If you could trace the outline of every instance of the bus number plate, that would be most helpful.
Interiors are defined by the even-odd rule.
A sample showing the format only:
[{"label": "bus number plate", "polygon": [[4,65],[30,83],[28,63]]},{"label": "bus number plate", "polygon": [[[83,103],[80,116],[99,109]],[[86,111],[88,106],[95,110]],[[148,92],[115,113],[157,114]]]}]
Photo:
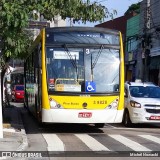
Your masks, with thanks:
[{"label": "bus number plate", "polygon": [[81,118],[88,118],[92,117],[92,113],[90,112],[79,112],[78,117]]}]

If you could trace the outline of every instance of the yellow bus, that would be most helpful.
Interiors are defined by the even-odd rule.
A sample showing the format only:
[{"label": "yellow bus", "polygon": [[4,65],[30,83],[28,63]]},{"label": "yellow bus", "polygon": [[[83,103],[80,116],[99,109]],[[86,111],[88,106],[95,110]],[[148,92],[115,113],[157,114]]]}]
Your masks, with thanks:
[{"label": "yellow bus", "polygon": [[25,62],[24,68],[25,84],[25,97],[24,104],[34,115],[41,123],[80,123],[95,124],[96,127],[103,127],[105,123],[121,123],[123,114],[124,104],[124,58],[122,36],[119,31],[95,27],[56,27],[54,28],[48,28],[42,29],[40,33],[29,50],[29,55]]}]

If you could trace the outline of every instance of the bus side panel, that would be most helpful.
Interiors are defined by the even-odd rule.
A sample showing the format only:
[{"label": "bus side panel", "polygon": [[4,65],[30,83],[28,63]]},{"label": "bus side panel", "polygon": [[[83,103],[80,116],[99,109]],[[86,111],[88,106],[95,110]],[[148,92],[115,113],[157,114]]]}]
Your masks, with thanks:
[{"label": "bus side panel", "polygon": [[42,35],[42,108],[47,109],[51,108],[50,107],[49,105],[48,94],[47,82],[46,67],[46,59],[45,52],[46,54],[45,47],[45,29],[43,29],[41,33]]},{"label": "bus side panel", "polygon": [[119,32],[120,36],[120,96],[118,110],[123,110],[124,108],[124,54],[123,47],[122,36],[121,32]]}]

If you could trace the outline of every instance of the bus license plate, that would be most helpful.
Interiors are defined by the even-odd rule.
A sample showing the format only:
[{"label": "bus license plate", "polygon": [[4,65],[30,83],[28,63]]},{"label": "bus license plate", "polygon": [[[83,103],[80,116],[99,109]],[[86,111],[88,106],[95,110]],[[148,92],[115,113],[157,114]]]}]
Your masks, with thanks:
[{"label": "bus license plate", "polygon": [[92,117],[92,113],[90,112],[79,112],[78,117],[81,118],[88,118]]}]

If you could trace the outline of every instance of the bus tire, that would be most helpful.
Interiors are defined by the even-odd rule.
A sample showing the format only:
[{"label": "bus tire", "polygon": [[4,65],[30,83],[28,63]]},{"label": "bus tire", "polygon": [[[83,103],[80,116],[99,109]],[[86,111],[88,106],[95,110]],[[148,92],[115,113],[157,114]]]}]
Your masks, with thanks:
[{"label": "bus tire", "polygon": [[132,125],[132,123],[130,119],[129,112],[128,110],[125,110],[123,118],[123,123],[125,127],[131,127]]},{"label": "bus tire", "polygon": [[95,126],[97,128],[103,128],[105,124],[106,123],[96,123]]}]

